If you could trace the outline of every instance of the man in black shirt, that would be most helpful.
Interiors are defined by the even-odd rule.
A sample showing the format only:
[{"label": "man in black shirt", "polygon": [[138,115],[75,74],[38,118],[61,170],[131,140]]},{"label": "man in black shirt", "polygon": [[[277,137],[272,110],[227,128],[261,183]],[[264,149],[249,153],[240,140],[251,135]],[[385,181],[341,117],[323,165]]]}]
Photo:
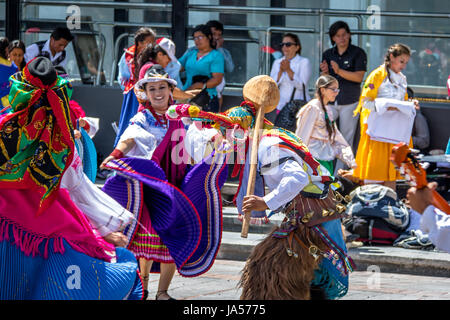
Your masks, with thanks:
[{"label": "man in black shirt", "polygon": [[[329,74],[333,76],[338,80],[340,92],[333,107],[335,116],[339,118],[339,129],[356,154],[356,145],[354,145],[354,139],[359,117],[353,117],[353,111],[356,107],[359,101],[361,86],[367,67],[367,58],[364,50],[351,44],[351,32],[346,22],[338,21],[330,25],[329,32],[330,39],[333,47],[325,51],[322,56],[322,62],[320,65],[320,70],[321,74]],[[338,162],[336,170],[343,167],[343,164]]]}]

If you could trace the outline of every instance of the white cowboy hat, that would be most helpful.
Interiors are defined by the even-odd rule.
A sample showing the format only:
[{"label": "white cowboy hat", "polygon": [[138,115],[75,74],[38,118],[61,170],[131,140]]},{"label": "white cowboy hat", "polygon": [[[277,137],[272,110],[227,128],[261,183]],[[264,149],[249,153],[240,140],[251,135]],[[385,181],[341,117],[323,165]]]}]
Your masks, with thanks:
[{"label": "white cowboy hat", "polygon": [[137,98],[142,101],[149,101],[145,91],[144,87],[146,83],[153,82],[165,81],[172,85],[176,88],[177,82],[173,79],[171,79],[167,73],[161,65],[155,64],[150,67],[145,73],[142,79],[139,80],[135,85],[134,91]]}]

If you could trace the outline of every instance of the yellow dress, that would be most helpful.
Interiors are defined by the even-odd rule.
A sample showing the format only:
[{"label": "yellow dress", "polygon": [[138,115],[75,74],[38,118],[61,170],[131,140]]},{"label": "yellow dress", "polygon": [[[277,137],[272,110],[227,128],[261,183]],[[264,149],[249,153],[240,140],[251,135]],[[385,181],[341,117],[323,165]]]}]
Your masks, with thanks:
[{"label": "yellow dress", "polygon": [[[394,144],[372,140],[366,132],[368,128],[367,121],[371,111],[363,106],[368,101],[374,101],[378,94],[378,89],[388,75],[384,65],[382,65],[370,73],[366,80],[362,92],[357,108],[355,110],[355,115],[360,112],[360,140],[356,156],[357,168],[354,169],[354,176],[362,180],[381,181],[395,181],[402,178],[390,160],[391,152]],[[412,139],[410,139],[410,147],[412,147]],[[408,99],[407,94],[405,94],[404,99]]]}]

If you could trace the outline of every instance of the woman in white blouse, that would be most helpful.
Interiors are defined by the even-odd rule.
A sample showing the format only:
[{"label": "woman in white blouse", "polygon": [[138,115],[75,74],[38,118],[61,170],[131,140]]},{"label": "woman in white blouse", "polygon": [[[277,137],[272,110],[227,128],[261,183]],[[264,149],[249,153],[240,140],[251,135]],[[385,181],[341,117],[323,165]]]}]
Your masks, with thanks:
[{"label": "woman in white blouse", "polygon": [[412,147],[411,133],[417,109],[419,105],[417,101],[408,101],[407,90],[407,80],[401,71],[407,66],[411,53],[410,48],[403,44],[398,43],[390,46],[384,59],[384,63],[370,73],[365,82],[357,109],[354,114],[360,113],[361,136],[356,157],[357,167],[353,175],[367,184],[372,183],[382,184],[396,191],[396,180],[403,178],[389,159],[394,145],[400,142],[404,142]]},{"label": "woman in white blouse", "polygon": [[351,168],[357,167],[351,147],[338,129],[334,120],[331,107],[329,103],[334,101],[339,92],[339,83],[335,77],[328,75],[323,75],[318,78],[315,87],[315,98],[310,101],[304,106],[300,110],[297,115],[297,124],[296,135],[302,139],[315,159],[318,161],[333,174],[334,170],[334,159],[337,158],[341,160]]},{"label": "woman in white blouse", "polygon": [[[296,89],[293,99],[299,99],[303,100],[305,95],[307,102],[310,98],[307,92],[308,82],[311,75],[311,66],[310,62],[307,58],[300,56],[302,47],[299,39],[297,35],[290,33],[283,34],[281,49],[283,53],[283,57],[274,61],[270,76],[277,82],[280,92],[280,99],[276,109],[278,114],[288,101],[289,102],[294,91]],[[304,93],[304,87],[306,92]]]}]

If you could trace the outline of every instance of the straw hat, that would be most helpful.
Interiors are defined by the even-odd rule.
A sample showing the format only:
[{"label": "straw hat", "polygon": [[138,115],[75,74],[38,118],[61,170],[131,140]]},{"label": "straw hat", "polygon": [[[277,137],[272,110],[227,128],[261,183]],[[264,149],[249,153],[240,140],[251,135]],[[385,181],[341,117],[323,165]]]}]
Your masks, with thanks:
[{"label": "straw hat", "polygon": [[276,83],[270,76],[266,75],[260,75],[254,77],[247,81],[243,88],[243,96],[245,100],[252,102],[255,106],[255,108],[264,107],[265,113],[269,113],[275,109],[280,99],[280,95],[278,87]]}]

